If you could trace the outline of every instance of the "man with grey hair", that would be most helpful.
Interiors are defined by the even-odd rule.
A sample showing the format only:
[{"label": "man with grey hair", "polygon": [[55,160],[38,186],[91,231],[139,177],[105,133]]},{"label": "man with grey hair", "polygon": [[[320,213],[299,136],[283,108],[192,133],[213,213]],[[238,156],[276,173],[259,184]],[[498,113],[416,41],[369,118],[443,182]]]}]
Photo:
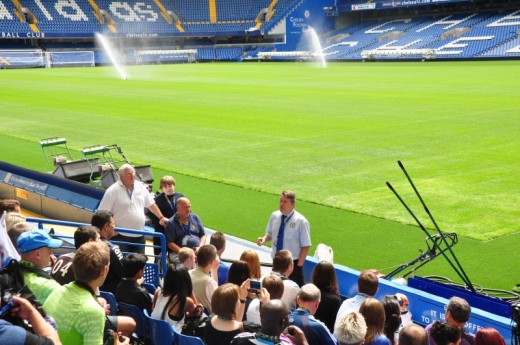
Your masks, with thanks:
[{"label": "man with grey hair", "polygon": [[362,345],[367,332],[367,326],[363,316],[359,312],[355,311],[351,311],[342,315],[336,322],[334,331],[334,335],[338,340],[338,345]]},{"label": "man with grey hair", "polygon": [[429,345],[428,334],[424,328],[419,325],[413,323],[407,326],[406,326],[399,332],[399,336],[398,345]]},{"label": "man with grey hair", "polygon": [[[124,164],[118,169],[119,180],[110,186],[106,191],[99,205],[98,210],[108,210],[113,213],[116,226],[136,230],[144,230],[145,222],[145,208],[147,208],[158,218],[161,225],[164,227],[169,218],[164,217],[156,203],[153,197],[149,192],[144,182],[139,181],[135,181],[136,175],[135,169],[129,164]],[[145,241],[144,236],[140,235],[127,234],[125,235],[117,234],[111,240],[128,242],[145,245]],[[120,249],[125,252],[136,252],[145,254],[145,246],[138,246],[119,244]]]},{"label": "man with grey hair", "polygon": [[302,329],[310,345],[337,345],[337,342],[328,329],[322,322],[314,318],[314,315],[320,303],[321,297],[321,291],[313,284],[304,284],[296,298],[297,308],[290,313],[289,318],[289,324],[297,326]]},{"label": "man with grey hair", "polygon": [[[461,329],[462,334],[461,345],[473,345],[476,336],[466,331],[464,327],[469,318],[471,314],[471,307],[465,299],[458,297],[452,297],[447,305],[446,310],[445,321],[450,324]],[[433,324],[433,323],[426,327],[426,331],[428,332],[429,336],[429,345],[437,345],[430,333],[430,330]]]}]

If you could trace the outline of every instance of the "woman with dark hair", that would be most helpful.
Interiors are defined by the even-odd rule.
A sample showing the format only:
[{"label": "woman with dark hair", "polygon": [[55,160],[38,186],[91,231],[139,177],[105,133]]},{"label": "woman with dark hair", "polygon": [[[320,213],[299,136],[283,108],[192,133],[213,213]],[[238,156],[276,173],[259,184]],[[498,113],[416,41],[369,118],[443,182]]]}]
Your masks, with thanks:
[{"label": "woman with dark hair", "polygon": [[485,327],[479,329],[476,334],[474,345],[506,345],[505,341],[504,339],[496,329],[489,327]]},{"label": "woman with dark hair", "polygon": [[361,304],[359,312],[363,315],[365,320],[367,328],[367,332],[365,338],[365,345],[391,345],[390,341],[386,337],[384,334],[385,312],[383,305],[381,302],[374,298],[368,298]]},{"label": "woman with dark hair", "polygon": [[243,282],[249,278],[250,278],[250,269],[248,264],[244,261],[234,261],[230,266],[227,281],[228,283],[232,283],[238,286],[241,286]]},{"label": "woman with dark hair", "polygon": [[448,323],[439,321],[435,321],[432,326],[430,330],[430,334],[433,339],[437,345],[460,345],[461,339],[462,334],[459,328]]},{"label": "woman with dark hair", "polygon": [[190,276],[186,267],[182,266],[176,267],[169,265],[165,275],[162,289],[158,288],[154,295],[153,306],[151,317],[164,320],[176,328],[179,333],[181,333],[185,315],[195,315],[203,309],[202,305],[197,305],[193,292],[192,282]]},{"label": "woman with dark hair", "polygon": [[[250,267],[248,263],[244,261],[236,261],[231,264],[228,275],[227,283],[231,283],[240,287],[244,281],[250,278]],[[246,318],[246,313],[252,300],[257,296],[253,293],[248,293],[246,298],[245,309],[243,316],[243,322]]]},{"label": "woman with dark hair", "polygon": [[384,332],[386,336],[392,345],[395,345],[397,342],[397,337],[399,328],[401,323],[400,318],[400,306],[396,296],[392,295],[388,295],[383,298],[382,302],[385,312],[385,317]]},{"label": "woman with dark hair", "polygon": [[242,320],[244,312],[245,300],[249,284],[249,280],[245,280],[240,287],[231,283],[226,283],[218,287],[212,295],[211,306],[214,315],[206,327],[203,340],[208,345],[214,345],[229,344],[237,334],[242,333],[244,329]]},{"label": "woman with dark hair", "polygon": [[339,294],[338,283],[334,267],[330,262],[324,261],[320,261],[315,267],[312,274],[311,283],[317,286],[321,293],[321,300],[317,310],[315,313],[314,317],[324,323],[330,331],[331,333],[334,332],[334,327],[336,319],[337,313],[341,305],[341,300]]}]

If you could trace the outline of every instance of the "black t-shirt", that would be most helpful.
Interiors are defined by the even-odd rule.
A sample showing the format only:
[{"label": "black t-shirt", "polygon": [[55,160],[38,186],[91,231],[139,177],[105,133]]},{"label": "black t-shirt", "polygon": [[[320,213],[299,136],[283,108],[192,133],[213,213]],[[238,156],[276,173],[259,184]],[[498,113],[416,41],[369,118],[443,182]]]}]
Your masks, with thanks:
[{"label": "black t-shirt", "polygon": [[118,285],[116,291],[115,296],[118,302],[120,302],[137,306],[140,310],[145,309],[151,314],[152,299],[146,288],[143,287],[132,281],[127,279],[123,279]]},{"label": "black t-shirt", "polygon": [[337,313],[341,305],[341,300],[339,296],[328,292],[322,291],[321,296],[321,300],[317,310],[314,315],[314,317],[324,323],[327,327],[332,334],[334,330],[334,326],[336,319]]},{"label": "black t-shirt", "polygon": [[124,276],[124,270],[122,261],[124,256],[120,249],[118,245],[113,244],[105,239],[102,238],[102,240],[108,243],[110,254],[110,264],[108,273],[104,283],[100,288],[100,290],[110,292],[114,294],[116,293],[117,285],[120,283]]}]

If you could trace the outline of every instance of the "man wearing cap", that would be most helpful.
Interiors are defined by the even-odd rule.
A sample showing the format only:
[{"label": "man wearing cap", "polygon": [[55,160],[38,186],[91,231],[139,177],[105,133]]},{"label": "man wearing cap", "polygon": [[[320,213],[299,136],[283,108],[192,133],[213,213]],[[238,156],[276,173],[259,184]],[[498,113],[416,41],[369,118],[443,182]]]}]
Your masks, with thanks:
[{"label": "man wearing cap", "polygon": [[38,300],[39,302],[43,304],[52,291],[61,286],[58,282],[51,278],[50,275],[42,270],[49,265],[52,252],[52,249],[61,247],[63,241],[51,238],[49,234],[41,230],[32,230],[22,233],[18,238],[17,243],[21,258],[21,264],[24,266],[23,273],[25,283]]}]

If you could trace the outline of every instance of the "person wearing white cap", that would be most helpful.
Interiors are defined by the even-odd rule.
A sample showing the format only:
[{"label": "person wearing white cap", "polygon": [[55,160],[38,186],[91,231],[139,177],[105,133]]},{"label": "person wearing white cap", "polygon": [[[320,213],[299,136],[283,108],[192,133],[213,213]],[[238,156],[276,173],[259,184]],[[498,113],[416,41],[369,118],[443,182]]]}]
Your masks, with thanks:
[{"label": "person wearing white cap", "polygon": [[49,274],[42,270],[49,265],[52,249],[61,247],[63,241],[51,238],[49,234],[41,230],[31,230],[21,234],[17,241],[18,248],[22,260],[20,263],[24,266],[23,273],[25,283],[38,300],[43,304],[52,291],[60,286],[58,282],[51,278]]}]

